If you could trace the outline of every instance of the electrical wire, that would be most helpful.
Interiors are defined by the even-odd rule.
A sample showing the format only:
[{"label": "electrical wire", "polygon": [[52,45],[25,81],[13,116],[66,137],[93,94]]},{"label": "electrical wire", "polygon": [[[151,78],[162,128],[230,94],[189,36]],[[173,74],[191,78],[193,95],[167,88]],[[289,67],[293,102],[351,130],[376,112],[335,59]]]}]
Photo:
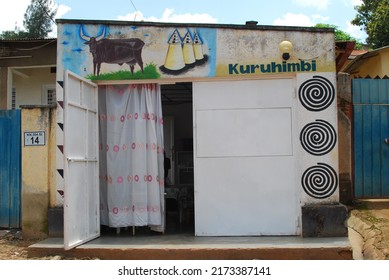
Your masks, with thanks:
[{"label": "electrical wire", "polygon": [[35,47],[29,48],[16,48],[16,50],[21,51],[28,51],[40,49],[44,47],[57,41],[56,39],[51,39],[50,41],[46,43]]},{"label": "electrical wire", "polygon": [[50,19],[51,19],[51,20],[56,26],[56,23],[52,16],[50,15],[46,9],[39,0],[38,2],[37,0],[37,2],[39,5]]},{"label": "electrical wire", "polygon": [[141,16],[135,5],[132,0],[130,0],[131,3],[135,11],[134,21],[135,21],[137,16],[139,16],[141,21],[143,21],[143,17],[142,19]]}]

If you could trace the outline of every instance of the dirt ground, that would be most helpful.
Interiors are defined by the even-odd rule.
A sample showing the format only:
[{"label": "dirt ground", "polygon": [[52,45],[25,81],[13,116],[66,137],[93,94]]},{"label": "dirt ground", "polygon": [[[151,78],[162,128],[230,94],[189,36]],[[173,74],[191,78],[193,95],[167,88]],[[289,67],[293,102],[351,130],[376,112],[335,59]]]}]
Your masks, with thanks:
[{"label": "dirt ground", "polygon": [[[0,229],[0,261],[3,260],[77,260],[75,259],[65,258],[62,256],[50,256],[35,258],[28,258],[28,254],[27,249],[30,245],[35,244],[41,240],[23,240],[21,231],[17,230],[8,230]],[[80,260],[89,260],[93,258],[83,258]]]},{"label": "dirt ground", "polygon": [[26,260],[27,258],[27,252],[26,248],[34,242],[30,242],[21,240],[11,240],[1,239],[0,242],[0,260]]},{"label": "dirt ground", "polygon": [[[27,253],[27,247],[37,242],[37,240],[33,241],[29,241],[23,240],[21,236],[21,232],[16,230],[4,230],[0,229],[0,260],[28,260]],[[50,259],[55,259],[55,257],[45,257],[41,258],[38,258],[43,260]]]},{"label": "dirt ground", "polygon": [[21,232],[14,230],[0,230],[0,260],[27,260],[27,247],[35,242],[33,241],[26,241],[21,238]]}]

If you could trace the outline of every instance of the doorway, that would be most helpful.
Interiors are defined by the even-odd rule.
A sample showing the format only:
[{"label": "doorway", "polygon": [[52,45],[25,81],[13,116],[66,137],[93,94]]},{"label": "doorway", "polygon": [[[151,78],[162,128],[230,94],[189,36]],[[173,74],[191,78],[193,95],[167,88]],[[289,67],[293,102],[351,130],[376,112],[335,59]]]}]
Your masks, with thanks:
[{"label": "doorway", "polygon": [[[184,233],[193,235],[194,231],[194,208],[193,151],[193,131],[192,108],[192,83],[176,83],[178,84],[161,85],[161,98],[163,117],[164,147],[164,158],[165,176],[164,184],[165,190],[165,209],[164,234],[180,234]],[[101,230],[102,235],[136,236],[153,235],[158,234],[148,226],[124,227],[114,228],[102,225]],[[103,161],[102,157],[99,162]]]},{"label": "doorway", "polygon": [[192,83],[186,82],[166,85],[161,85],[162,104],[164,120],[164,145],[167,159],[170,163],[167,180],[165,180],[166,206],[166,233],[187,233],[194,234],[194,179],[193,156],[193,102]]}]

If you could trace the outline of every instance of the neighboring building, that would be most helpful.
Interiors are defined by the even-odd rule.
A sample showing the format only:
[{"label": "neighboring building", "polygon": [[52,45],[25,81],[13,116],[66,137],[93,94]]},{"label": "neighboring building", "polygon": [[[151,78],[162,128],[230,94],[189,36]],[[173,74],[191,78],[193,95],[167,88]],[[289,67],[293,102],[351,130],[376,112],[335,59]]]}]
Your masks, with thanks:
[{"label": "neighboring building", "polygon": [[56,103],[55,89],[56,65],[56,39],[17,39],[13,40],[0,40],[0,109],[14,109],[18,108],[22,105],[47,105]]},{"label": "neighboring building", "polygon": [[350,74],[352,78],[384,78],[389,76],[389,67],[388,63],[389,59],[389,45],[381,48],[362,53],[354,58],[345,68],[343,72]]},{"label": "neighboring building", "polygon": [[[17,39],[13,40],[0,40],[0,127],[1,131],[0,136],[2,145],[0,162],[1,170],[1,193],[3,194],[0,205],[1,221],[1,227],[22,227],[26,237],[43,237],[47,235],[48,187],[50,176],[47,171],[50,154],[46,149],[49,145],[50,110],[56,107],[56,55],[57,43],[56,39]],[[45,147],[34,138],[38,147],[30,148],[23,142],[23,134],[32,128],[45,132],[47,137]],[[28,110],[20,110],[22,106],[30,106]],[[33,109],[31,107],[41,107]]]},{"label": "neighboring building", "polygon": [[336,65],[337,73],[342,71],[342,70],[349,62],[352,57],[354,52],[355,42],[353,41],[337,41],[336,44]]},{"label": "neighboring building", "polygon": [[351,192],[350,197],[355,198],[384,198],[389,197],[389,174],[386,170],[389,160],[389,124],[388,120],[389,112],[388,108],[389,100],[389,46],[362,53],[354,58],[343,70],[342,77],[345,90],[341,94],[341,103],[345,117],[343,118],[348,124],[349,129],[345,132],[349,135],[348,148],[351,152],[348,157],[341,156],[344,162],[348,159],[351,166],[352,173]]}]

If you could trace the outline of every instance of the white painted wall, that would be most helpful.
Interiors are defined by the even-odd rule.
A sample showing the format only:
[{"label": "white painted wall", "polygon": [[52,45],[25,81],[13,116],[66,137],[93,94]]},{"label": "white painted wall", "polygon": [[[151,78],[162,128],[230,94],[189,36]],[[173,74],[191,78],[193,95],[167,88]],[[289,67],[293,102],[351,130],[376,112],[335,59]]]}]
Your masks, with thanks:
[{"label": "white painted wall", "polygon": [[299,199],[300,192],[296,182],[295,169],[297,157],[295,151],[296,140],[295,109],[297,100],[295,95],[296,81],[292,79],[279,79],[275,80],[228,81],[220,82],[198,82],[193,84],[194,128],[195,199],[195,234],[199,236],[274,235],[299,235],[300,206]]},{"label": "white painted wall", "polygon": [[[300,135],[295,139],[300,142],[296,151],[299,155],[297,170],[297,176],[302,180],[307,171],[312,168],[317,170],[312,173],[311,179],[307,180],[304,186],[312,191],[316,191],[319,198],[315,198],[306,191],[302,191],[301,201],[302,205],[335,204],[339,202],[339,190],[337,181],[339,172],[338,163],[339,161],[337,135],[338,129],[336,93],[336,73],[317,73],[316,75],[308,74],[300,74],[296,76],[298,93],[300,96],[300,90],[304,92],[302,85],[305,83],[311,86],[305,90],[305,96],[314,97],[318,90],[322,90],[326,93],[321,97],[316,97],[316,106],[320,107],[324,104],[327,108],[314,111],[307,110],[303,105],[301,101],[299,101],[296,109],[297,113],[298,133],[300,134],[307,125],[312,124],[310,136],[302,141],[306,142],[310,142],[310,146],[314,146],[313,141],[314,135],[320,131],[327,137],[323,142],[316,143],[317,146],[325,146],[330,142],[335,141],[334,147],[323,155],[314,155],[304,150],[300,139]],[[316,125],[320,121],[324,121],[331,125],[334,133],[331,137],[329,128],[320,128]],[[333,101],[330,103],[323,100],[333,95]],[[324,166],[323,164],[328,165],[333,171]],[[299,182],[301,189],[303,183]],[[330,89],[330,84],[334,87]],[[328,196],[331,191],[332,195]],[[327,79],[326,83],[323,79]]]},{"label": "white painted wall", "polygon": [[16,91],[16,105],[17,109],[20,105],[42,105],[42,95],[43,85],[55,85],[56,81],[56,73],[50,73],[50,67],[44,67],[42,68],[21,68],[15,69],[18,73],[22,73],[23,75],[13,73],[13,86]]}]

